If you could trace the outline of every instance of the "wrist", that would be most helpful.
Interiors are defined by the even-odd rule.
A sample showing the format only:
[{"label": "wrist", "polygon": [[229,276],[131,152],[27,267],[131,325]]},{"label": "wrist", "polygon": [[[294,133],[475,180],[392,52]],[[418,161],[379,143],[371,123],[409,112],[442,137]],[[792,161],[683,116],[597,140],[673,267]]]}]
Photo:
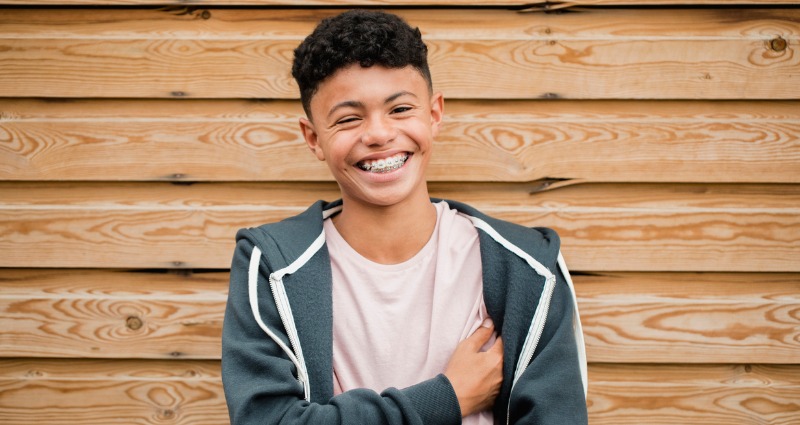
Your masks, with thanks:
[{"label": "wrist", "polygon": [[422,419],[422,423],[429,424],[460,424],[462,416],[460,403],[451,382],[448,377],[443,374],[436,375],[436,377],[404,389],[403,391],[413,404]]}]

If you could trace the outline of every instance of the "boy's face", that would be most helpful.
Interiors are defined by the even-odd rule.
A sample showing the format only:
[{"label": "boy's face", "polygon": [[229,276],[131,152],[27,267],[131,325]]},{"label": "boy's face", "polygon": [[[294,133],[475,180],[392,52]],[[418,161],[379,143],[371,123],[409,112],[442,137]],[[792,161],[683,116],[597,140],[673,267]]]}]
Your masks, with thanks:
[{"label": "boy's face", "polygon": [[419,72],[412,67],[393,69],[377,66],[364,68],[357,64],[339,70],[321,83],[310,103],[311,119],[300,119],[300,125],[306,142],[318,159],[326,162],[341,189],[343,201],[370,206],[388,206],[423,197],[428,198],[425,177],[433,140],[438,133],[443,111],[443,99],[441,93],[431,94],[425,80]]}]

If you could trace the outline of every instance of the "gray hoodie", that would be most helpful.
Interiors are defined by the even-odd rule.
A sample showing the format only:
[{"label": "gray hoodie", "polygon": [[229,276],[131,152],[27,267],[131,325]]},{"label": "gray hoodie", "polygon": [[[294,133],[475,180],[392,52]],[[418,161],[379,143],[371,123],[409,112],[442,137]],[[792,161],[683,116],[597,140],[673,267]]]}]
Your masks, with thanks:
[{"label": "gray hoodie", "polygon": [[[389,388],[380,393],[366,389],[351,390],[334,397],[332,375],[332,299],[330,263],[322,223],[325,218],[341,210],[341,201],[330,203],[319,201],[297,216],[275,223],[239,231],[231,269],[231,278],[222,338],[222,378],[231,421],[235,425],[266,424],[461,424],[461,414],[456,395],[448,379],[442,374],[407,388]],[[573,286],[559,250],[560,240],[552,229],[530,228],[491,218],[462,203],[446,201],[451,207],[472,221],[479,231],[485,305],[498,333],[503,336],[504,354],[503,386],[493,408],[496,423],[533,424],[586,424],[586,358]]]}]

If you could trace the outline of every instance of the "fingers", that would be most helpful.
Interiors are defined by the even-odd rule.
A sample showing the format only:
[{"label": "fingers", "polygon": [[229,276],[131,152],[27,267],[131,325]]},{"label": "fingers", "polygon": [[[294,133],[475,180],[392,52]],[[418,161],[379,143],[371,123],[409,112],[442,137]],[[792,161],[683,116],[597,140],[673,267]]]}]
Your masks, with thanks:
[{"label": "fingers", "polygon": [[503,346],[502,339],[498,336],[486,352],[481,352],[482,348],[490,341],[495,330],[492,322],[488,320],[471,335],[457,346],[449,361],[444,373],[451,383],[458,399],[464,416],[486,409],[491,408],[502,384]]},{"label": "fingers", "polygon": [[498,336],[492,347],[487,351],[502,355],[503,351],[503,347],[502,336]]},{"label": "fingers", "polygon": [[488,341],[492,334],[494,330],[494,326],[490,325],[489,327],[481,327],[476,330],[468,339],[472,339],[478,341],[476,342],[481,342],[481,345]]},{"label": "fingers", "polygon": [[470,346],[475,348],[476,350],[484,346],[488,342],[492,335],[494,331],[494,327],[493,322],[489,319],[484,321],[483,325],[473,332],[466,340]]}]

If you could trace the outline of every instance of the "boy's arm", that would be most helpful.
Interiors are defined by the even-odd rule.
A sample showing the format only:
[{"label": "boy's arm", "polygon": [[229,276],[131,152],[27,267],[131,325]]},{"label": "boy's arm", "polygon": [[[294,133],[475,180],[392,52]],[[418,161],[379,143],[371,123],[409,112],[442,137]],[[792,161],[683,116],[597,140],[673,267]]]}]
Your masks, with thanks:
[{"label": "boy's arm", "polygon": [[558,267],[556,284],[548,312],[544,330],[531,363],[519,379],[511,392],[510,411],[510,422],[516,424],[560,425],[564,424],[577,425],[588,423],[586,401],[577,346],[573,326],[573,296],[563,273]]},{"label": "boy's arm", "polygon": [[[455,393],[448,379],[443,374],[405,389],[390,388],[380,393],[365,389],[349,391],[331,398],[327,404],[311,403],[304,400],[304,390],[298,380],[296,367],[279,346],[256,323],[250,307],[248,288],[248,267],[253,247],[251,241],[239,240],[231,269],[231,278],[222,339],[222,375],[225,394],[232,425],[269,424],[422,424],[457,424],[461,422],[461,414]],[[276,333],[283,333],[283,324],[274,312],[261,312],[266,325]],[[259,277],[260,288],[269,288],[262,272]]]}]

